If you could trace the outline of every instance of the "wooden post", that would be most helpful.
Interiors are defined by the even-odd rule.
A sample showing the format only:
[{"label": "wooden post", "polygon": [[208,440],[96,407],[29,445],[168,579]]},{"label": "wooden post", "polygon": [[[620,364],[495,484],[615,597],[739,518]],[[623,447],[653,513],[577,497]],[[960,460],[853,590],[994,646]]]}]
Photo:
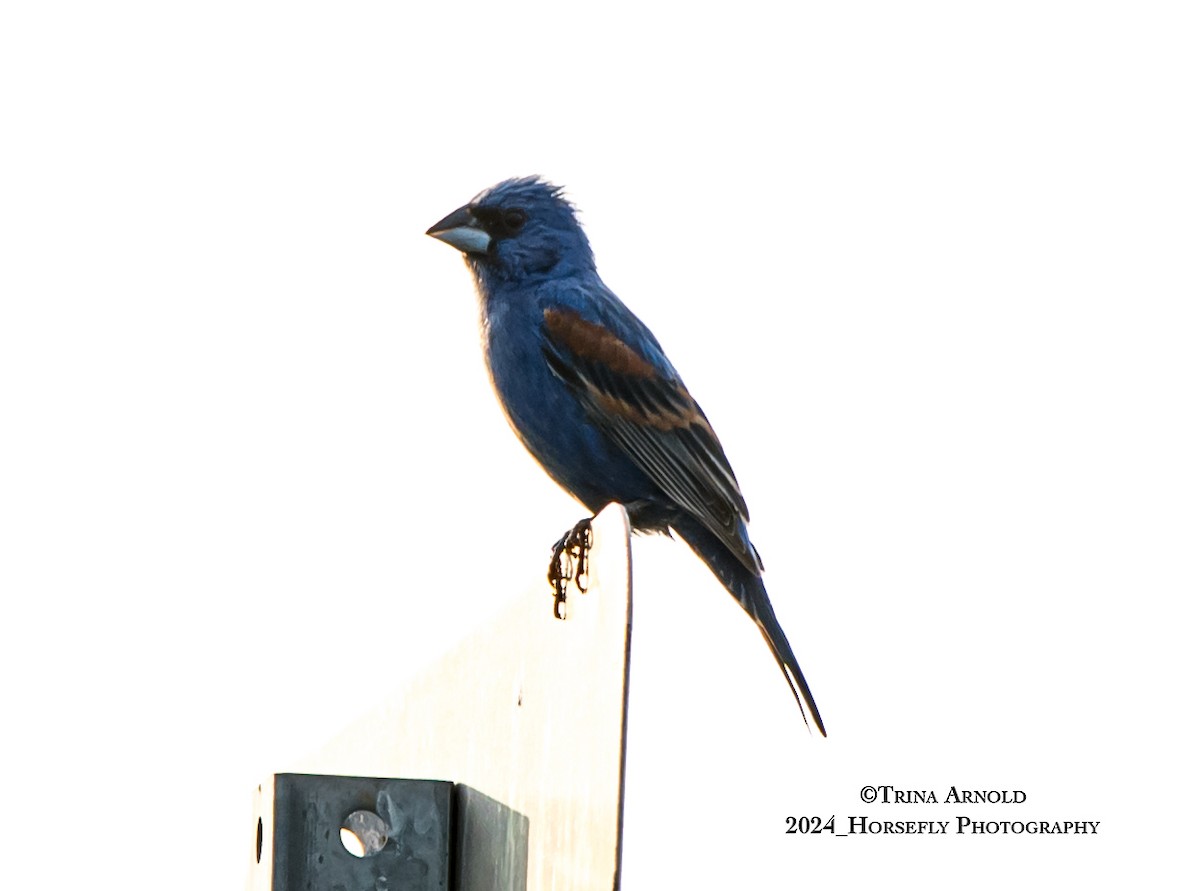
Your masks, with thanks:
[{"label": "wooden post", "polygon": [[[477,797],[527,820],[525,886],[529,889],[606,889],[615,887],[619,877],[631,607],[629,525],[624,509],[611,505],[594,520],[587,594],[570,585],[565,621],[552,617],[552,589],[540,579],[502,615],[344,731],[298,768],[301,772],[371,777],[449,780],[483,794]],[[476,864],[483,871],[474,886],[491,886],[483,874],[499,864]],[[270,809],[269,796],[261,795],[260,815]],[[470,888],[470,863],[459,875]]]}]

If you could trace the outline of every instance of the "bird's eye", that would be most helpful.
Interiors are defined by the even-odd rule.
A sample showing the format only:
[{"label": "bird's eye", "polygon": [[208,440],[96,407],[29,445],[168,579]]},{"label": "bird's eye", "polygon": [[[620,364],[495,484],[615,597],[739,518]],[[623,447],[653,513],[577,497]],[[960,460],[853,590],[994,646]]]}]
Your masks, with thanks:
[{"label": "bird's eye", "polygon": [[503,218],[503,223],[508,234],[514,234],[520,231],[527,219],[526,213],[520,209],[514,208],[505,211]]}]

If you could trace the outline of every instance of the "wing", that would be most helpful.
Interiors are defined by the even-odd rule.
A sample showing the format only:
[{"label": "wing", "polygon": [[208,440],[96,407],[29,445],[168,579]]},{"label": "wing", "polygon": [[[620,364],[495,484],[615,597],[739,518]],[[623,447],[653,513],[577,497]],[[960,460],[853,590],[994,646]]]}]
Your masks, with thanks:
[{"label": "wing", "polygon": [[552,306],[543,310],[543,354],[553,370],[573,391],[584,406],[590,420],[612,438],[669,498],[708,528],[757,576],[763,566],[744,532],[749,513],[733,472],[712,427],[678,377],[657,367],[607,327],[588,320],[572,310]]}]

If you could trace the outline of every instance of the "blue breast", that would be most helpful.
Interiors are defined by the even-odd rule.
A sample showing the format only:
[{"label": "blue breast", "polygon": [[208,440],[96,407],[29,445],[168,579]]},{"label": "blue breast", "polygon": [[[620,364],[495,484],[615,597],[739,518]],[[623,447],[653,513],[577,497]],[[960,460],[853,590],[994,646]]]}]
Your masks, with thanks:
[{"label": "blue breast", "polygon": [[486,306],[485,358],[497,396],[515,432],[532,455],[558,484],[595,512],[611,501],[628,502],[662,497],[657,488],[626,454],[589,420],[583,408],[566,384],[552,372],[542,352],[542,309],[545,303],[526,293],[509,300],[503,291],[492,294]]}]

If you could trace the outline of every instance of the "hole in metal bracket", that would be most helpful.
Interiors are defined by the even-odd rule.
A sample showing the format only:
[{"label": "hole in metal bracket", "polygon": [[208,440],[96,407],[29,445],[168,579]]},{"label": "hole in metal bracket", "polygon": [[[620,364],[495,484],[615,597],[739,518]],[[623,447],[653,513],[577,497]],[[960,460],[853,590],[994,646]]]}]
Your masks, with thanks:
[{"label": "hole in metal bracket", "polygon": [[388,842],[387,824],[373,811],[359,810],[348,815],[342,823],[340,838],[343,845],[350,854],[359,858],[376,856]]}]

